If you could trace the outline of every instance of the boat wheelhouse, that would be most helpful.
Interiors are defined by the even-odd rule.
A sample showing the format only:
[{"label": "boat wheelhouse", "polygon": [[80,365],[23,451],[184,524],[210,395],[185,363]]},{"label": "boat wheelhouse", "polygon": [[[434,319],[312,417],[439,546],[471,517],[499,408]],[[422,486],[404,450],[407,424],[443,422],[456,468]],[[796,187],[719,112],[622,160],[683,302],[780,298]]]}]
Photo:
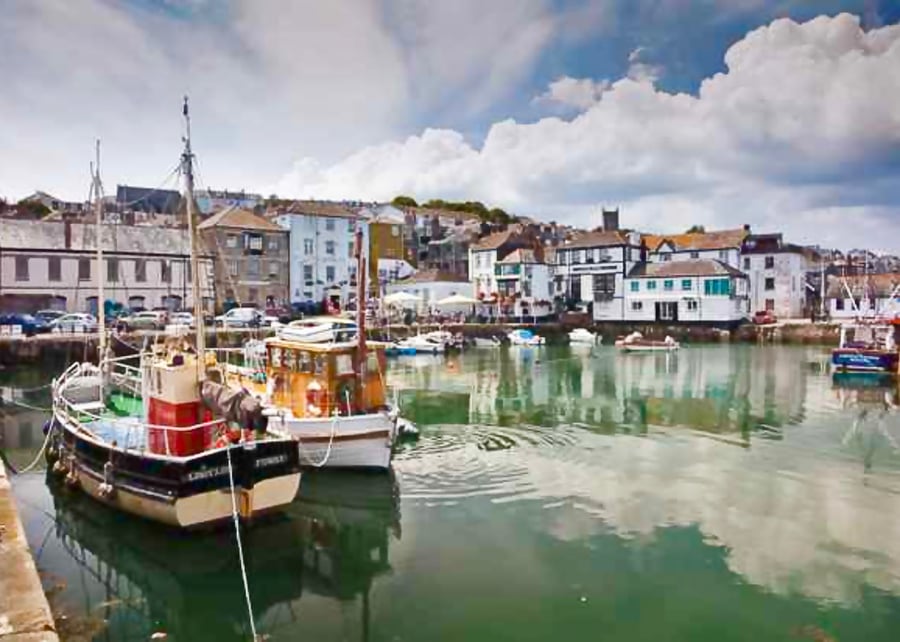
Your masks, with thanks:
[{"label": "boat wheelhouse", "polygon": [[847,371],[885,373],[898,373],[898,348],[896,336],[900,325],[884,322],[860,322],[846,324],[841,327],[839,347],[832,351],[832,368],[839,372]]}]

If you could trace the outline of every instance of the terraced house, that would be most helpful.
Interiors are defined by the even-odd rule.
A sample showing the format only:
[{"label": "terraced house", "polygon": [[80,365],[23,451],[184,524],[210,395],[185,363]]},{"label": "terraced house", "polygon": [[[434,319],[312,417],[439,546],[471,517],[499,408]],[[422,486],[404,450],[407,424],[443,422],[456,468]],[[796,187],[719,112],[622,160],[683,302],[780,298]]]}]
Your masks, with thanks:
[{"label": "terraced house", "polygon": [[198,226],[200,237],[208,252],[215,257],[215,274],[217,310],[226,304],[233,305],[268,307],[283,306],[289,302],[289,250],[288,233],[276,224],[249,210],[232,207],[221,211],[204,221]]}]

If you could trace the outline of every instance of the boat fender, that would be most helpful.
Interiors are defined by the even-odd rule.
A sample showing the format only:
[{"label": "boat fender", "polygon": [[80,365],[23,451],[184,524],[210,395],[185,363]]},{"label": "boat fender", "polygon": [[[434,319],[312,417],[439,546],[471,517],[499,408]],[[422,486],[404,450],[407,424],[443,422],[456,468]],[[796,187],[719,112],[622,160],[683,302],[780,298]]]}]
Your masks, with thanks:
[{"label": "boat fender", "polygon": [[77,466],[74,454],[70,454],[67,459],[67,463],[66,470],[68,471],[64,480],[67,486],[74,487],[78,485],[79,481],[77,470]]},{"label": "boat fender", "polygon": [[114,466],[111,460],[104,463],[103,475],[104,481],[98,486],[98,495],[104,499],[111,499],[115,493],[114,480]]},{"label": "boat fender", "polygon": [[325,392],[321,384],[318,380],[312,380],[308,385],[305,393],[307,408],[307,414],[318,417],[325,413]]}]

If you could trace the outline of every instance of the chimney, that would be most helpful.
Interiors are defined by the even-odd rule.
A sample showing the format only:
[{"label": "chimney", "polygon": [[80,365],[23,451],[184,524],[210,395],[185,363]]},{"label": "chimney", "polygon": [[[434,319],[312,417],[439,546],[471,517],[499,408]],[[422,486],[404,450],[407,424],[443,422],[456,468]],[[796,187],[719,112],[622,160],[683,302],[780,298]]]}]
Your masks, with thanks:
[{"label": "chimney", "polygon": [[744,231],[745,231],[750,234],[751,228],[750,224],[744,224],[743,227]]},{"label": "chimney", "polygon": [[72,241],[72,227],[71,220],[65,218],[64,223],[64,245],[65,249],[71,249]]},{"label": "chimney", "polygon": [[604,208],[602,212],[603,222],[603,227],[604,231],[617,231],[619,228],[619,208],[608,210]]}]

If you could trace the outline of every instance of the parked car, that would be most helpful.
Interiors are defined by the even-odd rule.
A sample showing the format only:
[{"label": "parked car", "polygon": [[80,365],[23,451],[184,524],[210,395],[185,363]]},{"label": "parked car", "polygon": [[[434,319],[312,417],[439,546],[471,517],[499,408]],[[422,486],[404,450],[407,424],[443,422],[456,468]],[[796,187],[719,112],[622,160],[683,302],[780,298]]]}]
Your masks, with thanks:
[{"label": "parked car", "polygon": [[777,322],[777,319],[773,312],[769,310],[758,310],[753,317],[753,323],[759,325],[773,324]]},{"label": "parked car", "polygon": [[34,315],[39,319],[45,321],[48,325],[53,321],[65,315],[66,313],[65,311],[46,309],[44,310],[40,310]]},{"label": "parked car", "polygon": [[167,322],[167,313],[164,311],[155,310],[151,311],[143,311],[117,319],[117,327],[121,330],[125,331],[144,330],[160,330],[164,328]]},{"label": "parked car", "polygon": [[267,307],[265,310],[265,315],[271,326],[271,318],[280,323],[286,324],[293,320],[292,312],[289,308],[283,307]]},{"label": "parked car", "polygon": [[69,313],[57,319],[50,323],[51,330],[55,332],[83,333],[96,332],[98,327],[97,320],[93,315],[86,313]]},{"label": "parked car", "polygon": [[195,327],[195,317],[191,312],[184,311],[180,312],[174,312],[169,315],[168,323],[171,325],[183,325],[191,328]]},{"label": "parked car", "polygon": [[32,336],[36,334],[47,332],[50,330],[49,326],[47,322],[31,314],[15,313],[0,314],[0,332],[7,334],[22,334],[26,336]]},{"label": "parked car", "polygon": [[250,327],[257,328],[261,326],[266,322],[264,316],[257,308],[244,307],[229,309],[225,314],[215,317],[215,326],[223,328],[246,328]]}]

